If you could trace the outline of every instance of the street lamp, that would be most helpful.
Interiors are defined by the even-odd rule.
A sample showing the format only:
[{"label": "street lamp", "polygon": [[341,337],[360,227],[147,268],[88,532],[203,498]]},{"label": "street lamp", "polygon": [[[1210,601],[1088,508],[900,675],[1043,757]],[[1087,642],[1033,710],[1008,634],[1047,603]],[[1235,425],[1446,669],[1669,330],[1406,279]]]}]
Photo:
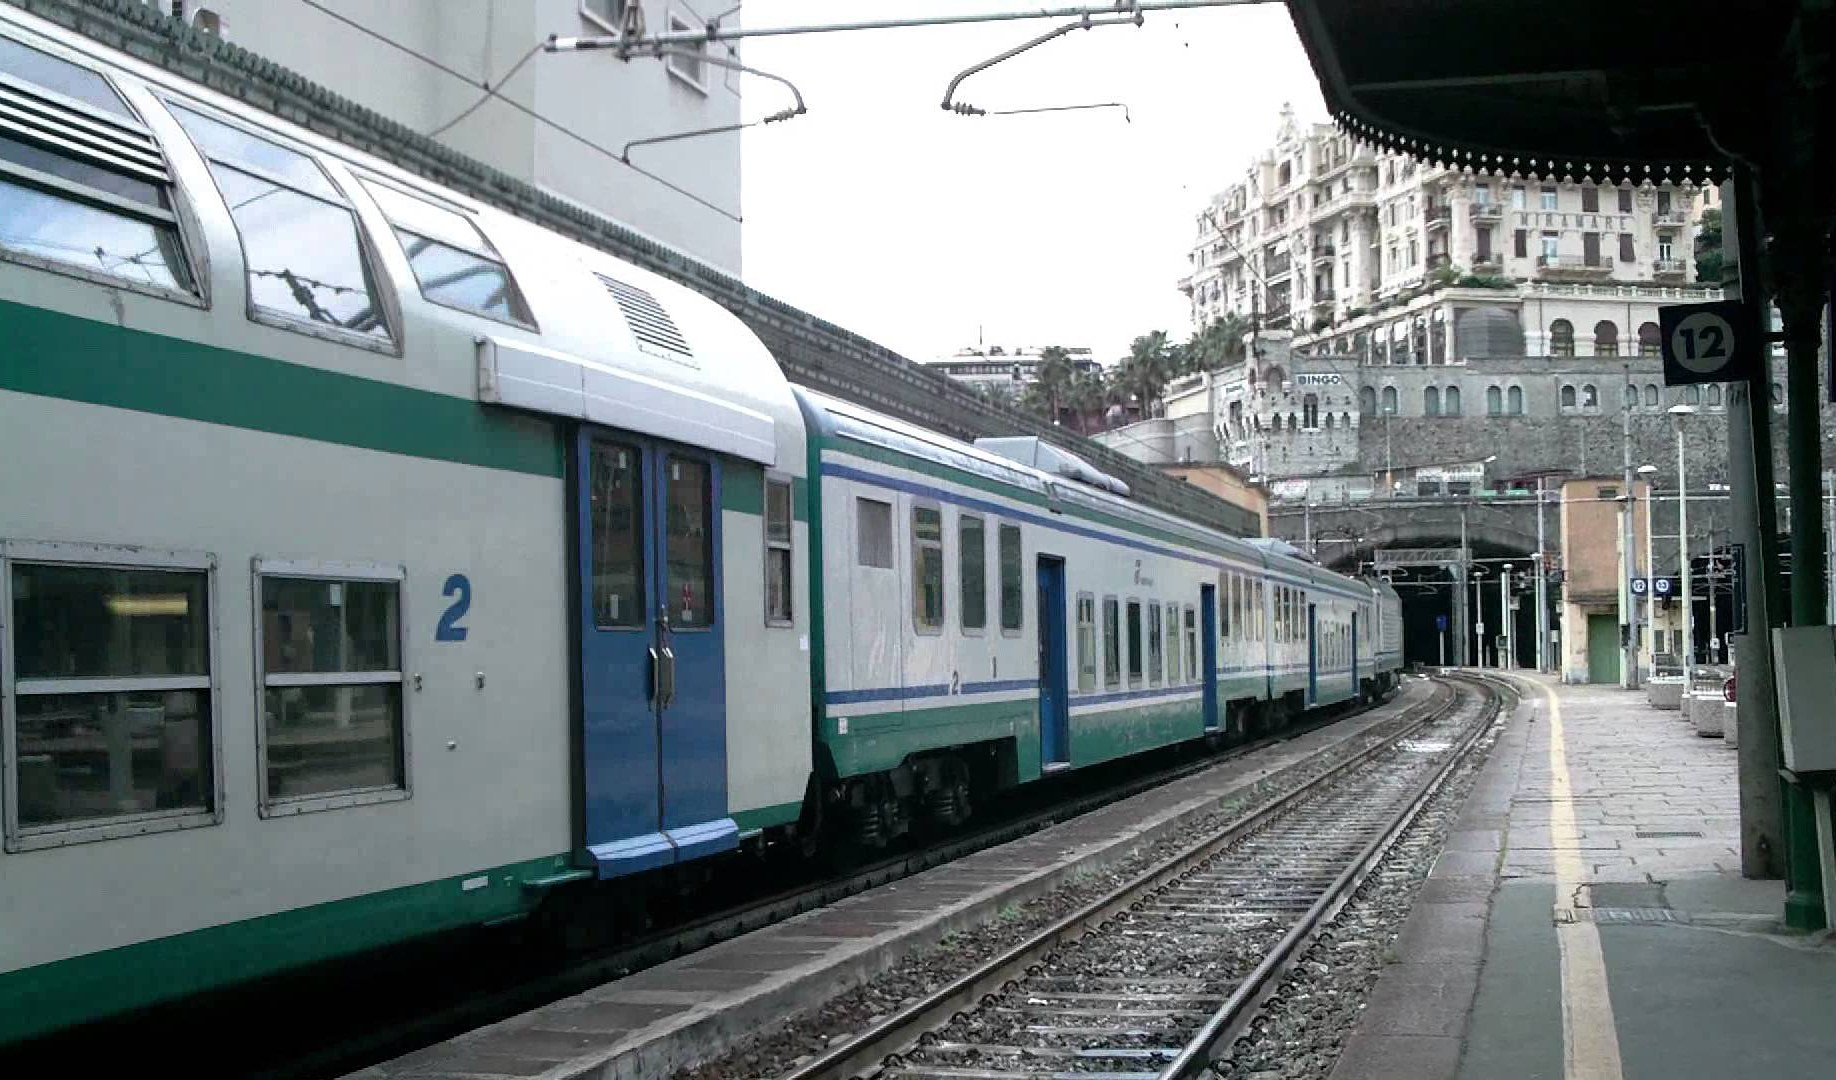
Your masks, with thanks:
[{"label": "street lamp", "polygon": [[1684,420],[1698,411],[1693,405],[1678,404],[1670,407],[1668,412],[1674,419],[1677,444],[1678,496],[1678,546],[1680,567],[1683,641],[1683,684],[1686,694],[1693,685],[1693,661],[1694,647],[1692,581],[1688,550],[1687,509],[1687,488],[1685,462]]},{"label": "street lamp", "polygon": [[1512,647],[1513,626],[1510,611],[1510,581],[1512,569],[1511,563],[1504,563],[1502,569],[1499,583],[1500,605],[1500,636],[1502,643],[1502,651],[1499,657],[1499,666],[1501,670],[1510,670],[1513,662]]},{"label": "street lamp", "polygon": [[1659,471],[1656,465],[1648,463],[1638,467],[1637,474],[1647,482],[1646,516],[1644,546],[1644,578],[1647,586],[1643,602],[1644,624],[1644,641],[1648,657],[1647,670],[1650,675],[1655,675],[1655,660],[1657,653],[1654,624],[1655,600],[1652,590],[1652,581],[1655,575],[1653,551],[1655,492],[1655,474]]},{"label": "street lamp", "polygon": [[1476,667],[1485,667],[1484,630],[1481,579],[1488,573],[1483,565],[1474,565],[1469,568],[1469,574],[1472,580],[1475,650],[1473,660]]}]

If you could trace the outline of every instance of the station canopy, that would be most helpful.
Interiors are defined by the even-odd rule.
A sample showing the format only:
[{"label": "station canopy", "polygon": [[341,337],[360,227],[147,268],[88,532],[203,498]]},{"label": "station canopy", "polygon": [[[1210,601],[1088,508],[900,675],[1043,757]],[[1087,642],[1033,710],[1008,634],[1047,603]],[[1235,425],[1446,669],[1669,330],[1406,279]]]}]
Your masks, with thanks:
[{"label": "station canopy", "polygon": [[1539,0],[1287,0],[1290,11],[1334,118],[1347,132],[1378,146],[1451,166],[1556,180],[1698,184],[1726,179],[1727,133],[1765,123],[1766,102],[1751,99],[1769,65],[1776,67],[1804,0],[1621,0]]}]

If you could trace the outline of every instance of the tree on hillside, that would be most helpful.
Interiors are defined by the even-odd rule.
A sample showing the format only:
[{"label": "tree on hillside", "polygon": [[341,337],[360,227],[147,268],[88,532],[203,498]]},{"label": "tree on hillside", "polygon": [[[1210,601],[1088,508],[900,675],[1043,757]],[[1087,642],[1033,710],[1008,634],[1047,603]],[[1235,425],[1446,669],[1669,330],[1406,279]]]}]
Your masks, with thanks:
[{"label": "tree on hillside", "polygon": [[1233,312],[1213,320],[1193,335],[1184,349],[1190,370],[1195,372],[1212,371],[1240,361],[1245,357],[1244,336],[1250,331],[1249,323]]},{"label": "tree on hillside", "polygon": [[1724,259],[1722,250],[1723,236],[1722,210],[1718,208],[1704,209],[1695,239],[1695,260],[1697,282],[1718,288],[1721,284]]}]

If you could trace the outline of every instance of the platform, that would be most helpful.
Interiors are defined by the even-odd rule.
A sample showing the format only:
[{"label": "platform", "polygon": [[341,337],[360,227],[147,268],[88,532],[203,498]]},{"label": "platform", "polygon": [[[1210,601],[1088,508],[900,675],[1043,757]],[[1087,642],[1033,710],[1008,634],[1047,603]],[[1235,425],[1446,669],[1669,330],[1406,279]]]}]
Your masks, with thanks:
[{"label": "platform", "polygon": [[837,996],[895,965],[903,956],[1049,892],[1075,876],[1114,865],[1228,802],[1251,793],[1258,783],[1429,698],[1430,685],[1412,678],[1390,701],[1358,715],[1293,737],[1013,841],[720,944],[528,1013],[353,1074],[362,1080],[531,1077],[658,1077],[712,1057],[752,1032]]},{"label": "platform", "polygon": [[1398,939],[1359,1024],[1332,1073],[1333,1080],[1532,1080],[1830,1075],[1836,1067],[1836,939],[1783,930],[1783,882],[1744,880],[1739,873],[1736,750],[1646,703],[1644,693],[1517,675],[1525,690]]}]

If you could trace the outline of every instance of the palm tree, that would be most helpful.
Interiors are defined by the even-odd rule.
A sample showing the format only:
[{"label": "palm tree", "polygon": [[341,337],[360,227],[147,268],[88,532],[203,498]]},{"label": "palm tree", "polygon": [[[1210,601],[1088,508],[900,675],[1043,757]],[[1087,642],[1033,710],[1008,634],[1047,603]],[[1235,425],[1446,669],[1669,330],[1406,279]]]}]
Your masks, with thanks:
[{"label": "palm tree", "polygon": [[1107,403],[1107,390],[1101,368],[1079,372],[1070,384],[1068,398],[1075,417],[1079,434],[1088,434],[1088,418],[1091,413],[1100,413]]},{"label": "palm tree", "polygon": [[1193,358],[1193,364],[1198,371],[1216,370],[1241,361],[1245,355],[1243,339],[1249,330],[1249,323],[1233,312],[1212,321],[1195,334],[1185,348]]},{"label": "palm tree", "polygon": [[1064,347],[1053,345],[1042,350],[1036,368],[1036,386],[1049,407],[1049,421],[1055,425],[1059,422],[1061,414],[1061,404],[1067,396],[1074,372],[1069,353]]},{"label": "palm tree", "polygon": [[1123,361],[1120,372],[1127,386],[1140,400],[1142,418],[1148,417],[1152,402],[1159,399],[1169,378],[1169,348],[1165,331],[1157,331],[1138,337],[1131,343],[1129,355]]}]

